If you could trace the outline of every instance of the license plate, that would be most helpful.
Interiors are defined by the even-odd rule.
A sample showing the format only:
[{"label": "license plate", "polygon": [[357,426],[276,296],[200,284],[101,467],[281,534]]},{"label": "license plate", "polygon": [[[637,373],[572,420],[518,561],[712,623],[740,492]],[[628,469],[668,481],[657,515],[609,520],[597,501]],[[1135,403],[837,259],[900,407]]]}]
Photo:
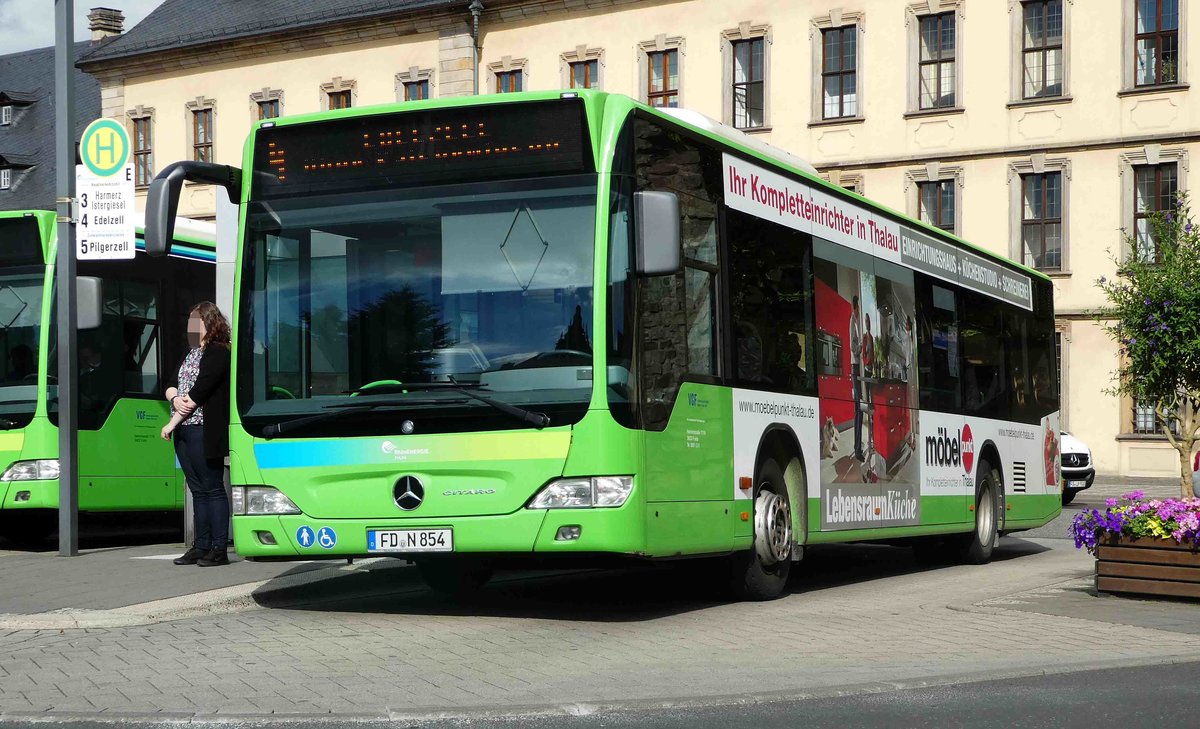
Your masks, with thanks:
[{"label": "license plate", "polygon": [[453,552],[453,541],[452,530],[448,528],[436,529],[372,530],[367,530],[368,552],[394,552],[399,553],[422,552]]},{"label": "license plate", "polygon": [[1068,481],[1066,486],[1070,489],[1082,489],[1086,487],[1086,481]]}]

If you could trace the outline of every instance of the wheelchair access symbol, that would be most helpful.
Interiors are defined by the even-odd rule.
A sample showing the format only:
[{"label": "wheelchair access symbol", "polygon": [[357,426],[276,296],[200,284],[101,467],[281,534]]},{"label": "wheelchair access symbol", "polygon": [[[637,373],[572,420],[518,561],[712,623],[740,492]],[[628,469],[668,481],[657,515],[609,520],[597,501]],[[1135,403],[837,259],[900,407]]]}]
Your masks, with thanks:
[{"label": "wheelchair access symbol", "polygon": [[336,545],[337,539],[335,531],[329,527],[322,527],[317,533],[316,538],[318,543],[322,548],[331,549]]},{"label": "wheelchair access symbol", "polygon": [[307,548],[313,546],[316,536],[311,527],[304,525],[299,528],[296,533],[296,541],[302,547]]}]

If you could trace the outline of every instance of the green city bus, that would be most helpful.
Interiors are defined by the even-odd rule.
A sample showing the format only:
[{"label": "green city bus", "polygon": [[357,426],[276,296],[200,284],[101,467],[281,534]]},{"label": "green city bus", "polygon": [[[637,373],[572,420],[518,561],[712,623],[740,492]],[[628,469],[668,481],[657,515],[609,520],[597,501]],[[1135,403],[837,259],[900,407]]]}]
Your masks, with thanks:
[{"label": "green city bus", "polygon": [[[142,228],[137,228],[139,251],[133,260],[78,261],[77,276],[94,280],[98,301],[79,301],[81,309],[99,310],[98,327],[78,331],[79,377],[79,510],[84,511],[182,510],[184,480],[176,462],[172,445],[158,436],[169,415],[162,393],[161,375],[183,357],[188,310],[196,301],[213,298],[215,283],[215,229],[212,224],[182,221],[170,257],[156,259],[145,255]],[[0,390],[0,535],[19,542],[37,542],[54,530],[59,497],[56,304],[55,296],[57,236],[54,212],[43,211],[0,212]]]},{"label": "green city bus", "polygon": [[624,96],[582,91],[523,93],[342,110],[259,122],[247,142],[242,168],[184,161],[161,171],[148,199],[148,248],[165,253],[182,181],[217,183],[240,205],[230,454],[236,549],[251,560],[393,556],[412,560],[433,588],[456,592],[480,586],[498,564],[593,564],[611,561],[708,557],[743,598],[778,596],[808,544],[872,540],[911,543],[924,558],[954,554],[976,564],[987,560],[999,535],[1043,525],[1059,514],[1058,401],[1051,283],[1046,277],[821,180],[807,163],[690,111],[650,108]]}]

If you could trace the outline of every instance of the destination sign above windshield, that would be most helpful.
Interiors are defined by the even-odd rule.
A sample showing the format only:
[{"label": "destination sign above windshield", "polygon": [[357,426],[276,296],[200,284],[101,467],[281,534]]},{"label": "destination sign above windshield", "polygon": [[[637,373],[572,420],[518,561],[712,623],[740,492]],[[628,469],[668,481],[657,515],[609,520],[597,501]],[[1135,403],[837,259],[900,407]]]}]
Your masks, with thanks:
[{"label": "destination sign above windshield", "polygon": [[552,101],[497,104],[368,115],[260,129],[256,135],[253,198],[260,199],[305,194],[514,177],[593,171],[582,100],[556,100]]}]

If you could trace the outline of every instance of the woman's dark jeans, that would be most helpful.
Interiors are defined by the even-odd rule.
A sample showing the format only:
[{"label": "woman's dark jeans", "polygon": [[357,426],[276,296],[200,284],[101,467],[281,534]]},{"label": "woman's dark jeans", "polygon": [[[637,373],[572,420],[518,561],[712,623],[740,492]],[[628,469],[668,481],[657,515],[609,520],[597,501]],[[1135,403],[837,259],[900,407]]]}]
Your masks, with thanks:
[{"label": "woman's dark jeans", "polygon": [[203,425],[181,425],[176,428],[174,435],[175,450],[193,497],[195,537],[193,547],[205,551],[212,549],[225,550],[228,542],[228,529],[230,517],[230,505],[224,487],[224,464],[222,459],[209,459],[204,456]]}]

